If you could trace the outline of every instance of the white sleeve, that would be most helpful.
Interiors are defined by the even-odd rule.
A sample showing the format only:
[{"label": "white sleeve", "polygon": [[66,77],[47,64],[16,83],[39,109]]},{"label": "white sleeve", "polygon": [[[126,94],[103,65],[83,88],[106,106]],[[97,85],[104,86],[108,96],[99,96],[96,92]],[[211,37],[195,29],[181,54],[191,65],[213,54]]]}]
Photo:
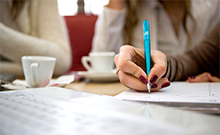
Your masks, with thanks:
[{"label": "white sleeve", "polygon": [[122,9],[121,11],[114,10],[106,7],[104,7],[103,12],[98,18],[95,28],[95,33],[93,39],[92,47],[92,51],[113,51],[117,53],[119,52],[119,48],[123,45],[124,40],[123,35],[123,30],[125,19],[125,15],[126,9]]},{"label": "white sleeve", "polygon": [[[47,1],[39,0],[37,12],[35,10],[37,19],[36,26],[34,30],[36,34],[34,36],[22,33],[14,30],[0,23],[0,29],[1,33],[0,38],[0,54],[5,57],[12,61],[12,63],[21,65],[21,57],[25,55],[38,55],[55,57],[57,59],[55,68],[54,75],[60,75],[66,72],[69,68],[71,64],[71,52],[67,34],[66,32],[64,21],[60,16],[58,11],[57,2],[55,1]],[[14,72],[13,70],[10,72]]]}]

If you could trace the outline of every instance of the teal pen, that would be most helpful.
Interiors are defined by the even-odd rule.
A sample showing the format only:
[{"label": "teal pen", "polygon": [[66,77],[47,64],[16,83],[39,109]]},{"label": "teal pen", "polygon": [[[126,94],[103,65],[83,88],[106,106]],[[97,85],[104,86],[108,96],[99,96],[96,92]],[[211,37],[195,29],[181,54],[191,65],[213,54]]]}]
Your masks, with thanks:
[{"label": "teal pen", "polygon": [[[143,25],[143,30],[144,44],[145,56],[145,60],[146,72],[147,76],[149,75],[151,67],[151,56],[150,41],[150,33],[149,22],[146,20],[144,20]],[[151,92],[151,85],[148,81],[147,85],[148,89],[148,92]]]}]

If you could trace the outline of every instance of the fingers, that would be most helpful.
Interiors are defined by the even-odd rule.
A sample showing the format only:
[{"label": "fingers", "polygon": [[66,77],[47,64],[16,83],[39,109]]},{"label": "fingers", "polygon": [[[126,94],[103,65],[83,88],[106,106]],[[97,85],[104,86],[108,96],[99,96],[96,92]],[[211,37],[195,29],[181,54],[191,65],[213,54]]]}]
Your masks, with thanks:
[{"label": "fingers", "polygon": [[[161,78],[161,79],[156,82],[158,83],[156,83],[151,86],[151,91],[157,91],[163,88],[170,86],[170,83],[168,79],[166,78]],[[157,87],[156,88],[156,86],[157,86]],[[155,87],[155,88],[154,89],[154,87]]]},{"label": "fingers", "polygon": [[144,62],[143,65],[138,65],[134,62],[137,61],[144,61],[144,52],[139,49],[135,48],[131,46],[124,46],[120,48],[120,53],[115,56],[114,61],[116,65],[116,67],[127,74],[133,75],[135,77],[141,79],[138,81],[142,81],[143,83],[147,83],[147,76],[145,72],[141,67],[142,66],[144,66]]},{"label": "fingers", "polygon": [[[137,91],[146,91],[146,92],[148,91],[147,84],[145,84],[141,82],[140,81],[138,78],[136,78],[133,76],[129,74],[127,74],[121,71],[119,71],[118,74],[118,76],[122,84],[123,84],[127,87]],[[155,92],[156,91],[161,90],[159,89],[164,88],[170,86],[170,83],[168,79],[166,78],[161,78],[159,81],[151,86],[151,91]]]},{"label": "fingers", "polygon": [[191,77],[190,78],[189,76],[187,81],[192,83],[201,82],[220,82],[220,78],[219,78],[215,76],[213,76],[209,73],[208,72],[204,72],[204,73],[198,75],[194,77],[195,76]]},{"label": "fingers", "polygon": [[159,51],[152,51],[152,60],[154,63],[154,65],[151,70],[148,78],[144,70],[145,66],[144,50],[138,49],[131,46],[124,46],[120,48],[119,54],[116,55],[114,59],[117,68],[120,69],[117,73],[118,76],[121,83],[130,88],[139,91],[148,91],[147,87],[147,83],[148,81],[151,83],[152,91],[157,91],[162,88],[165,87],[169,86],[170,84],[169,80],[166,78],[160,78],[166,73],[167,63],[166,55]]},{"label": "fingers", "polygon": [[147,91],[148,89],[147,90],[147,85],[139,80],[139,79],[130,74],[128,74],[120,70],[119,69],[118,75],[120,82],[125,85],[125,86],[138,91]]},{"label": "fingers", "polygon": [[208,77],[211,82],[220,82],[220,78],[219,78],[215,76],[213,76],[209,73],[208,72]]},{"label": "fingers", "polygon": [[205,72],[203,73],[198,75],[194,77],[195,76],[189,77],[188,78],[188,82],[194,83],[199,82],[209,82],[208,74],[210,73]]},{"label": "fingers", "polygon": [[152,85],[158,81],[166,72],[167,68],[166,70],[167,66],[167,59],[165,54],[159,51],[152,51],[152,60],[154,63],[154,64],[149,74],[148,80]]}]

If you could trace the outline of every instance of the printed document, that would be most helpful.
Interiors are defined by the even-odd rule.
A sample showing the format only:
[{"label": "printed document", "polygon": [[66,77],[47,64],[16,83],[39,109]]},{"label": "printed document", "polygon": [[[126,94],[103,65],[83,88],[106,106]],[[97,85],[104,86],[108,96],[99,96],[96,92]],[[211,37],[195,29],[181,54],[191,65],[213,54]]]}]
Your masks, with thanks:
[{"label": "printed document", "polygon": [[138,92],[133,90],[129,90],[121,93],[115,96],[116,98],[128,100],[142,101],[153,102],[171,102],[190,103],[210,103],[219,104],[220,102],[220,83],[197,83],[179,82],[172,82],[170,86],[166,88],[164,88],[156,92],[150,92],[152,93],[146,92]]}]

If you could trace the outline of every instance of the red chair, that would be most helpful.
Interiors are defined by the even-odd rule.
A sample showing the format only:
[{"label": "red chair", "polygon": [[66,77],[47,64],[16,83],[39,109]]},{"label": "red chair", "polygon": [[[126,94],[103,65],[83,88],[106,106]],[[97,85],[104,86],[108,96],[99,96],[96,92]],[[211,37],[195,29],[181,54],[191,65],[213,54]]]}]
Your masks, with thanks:
[{"label": "red chair", "polygon": [[81,62],[81,57],[86,55],[90,52],[92,43],[92,39],[94,34],[94,28],[97,17],[96,15],[92,15],[78,14],[79,15],[71,16],[64,16],[66,23],[68,31],[70,41],[71,45],[72,55],[72,65],[69,71],[86,71]]}]

